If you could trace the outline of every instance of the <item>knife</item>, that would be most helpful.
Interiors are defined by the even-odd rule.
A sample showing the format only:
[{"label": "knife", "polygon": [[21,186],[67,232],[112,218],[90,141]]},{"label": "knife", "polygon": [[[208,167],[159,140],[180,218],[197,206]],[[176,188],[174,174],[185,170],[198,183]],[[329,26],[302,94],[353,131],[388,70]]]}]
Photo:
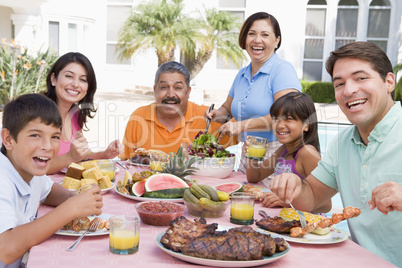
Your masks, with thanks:
[{"label": "knife", "polygon": [[116,163],[122,167],[124,169],[128,170],[128,167],[120,161],[116,161]]}]

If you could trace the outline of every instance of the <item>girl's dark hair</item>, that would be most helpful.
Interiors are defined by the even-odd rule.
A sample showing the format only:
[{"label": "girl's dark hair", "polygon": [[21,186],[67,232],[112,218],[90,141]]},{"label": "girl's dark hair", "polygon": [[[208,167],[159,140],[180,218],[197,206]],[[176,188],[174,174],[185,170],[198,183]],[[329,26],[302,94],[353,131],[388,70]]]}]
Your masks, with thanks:
[{"label": "girl's dark hair", "polygon": [[[40,94],[24,94],[16,98],[5,105],[3,112],[2,127],[8,130],[12,138],[16,141],[19,133],[28,123],[37,118],[40,118],[42,123],[48,125],[52,125],[58,128],[62,128],[62,121],[58,107],[52,100]],[[3,143],[0,151],[6,156],[6,149]]]},{"label": "girl's dark hair", "polygon": [[65,68],[68,64],[73,63],[77,63],[83,66],[87,73],[87,77],[88,89],[87,93],[84,98],[77,103],[79,110],[78,123],[81,128],[86,127],[87,118],[93,118],[95,115],[96,109],[93,102],[95,91],[96,93],[97,85],[96,78],[94,70],[91,63],[87,57],[80,53],[76,52],[71,52],[62,56],[57,60],[48,73],[46,81],[47,85],[47,90],[44,94],[51,99],[57,104],[58,102],[55,86],[52,85],[51,79],[51,75],[54,74],[54,77],[57,79],[61,70]]},{"label": "girl's dark hair", "polygon": [[249,31],[253,23],[258,20],[268,20],[271,24],[273,28],[274,32],[276,38],[280,37],[279,43],[278,44],[274,51],[277,51],[281,45],[282,39],[280,27],[278,22],[274,16],[265,12],[257,12],[248,17],[244,22],[240,30],[238,41],[239,45],[242,49],[246,49],[246,39]]},{"label": "girl's dark hair", "polygon": [[[318,136],[318,125],[315,107],[312,98],[308,95],[304,93],[296,92],[291,92],[276,100],[271,107],[270,114],[273,119],[282,116],[289,116],[293,118],[301,121],[308,124],[308,131],[303,131],[303,144],[309,144],[315,147],[318,152],[320,152],[320,148]],[[289,155],[295,156],[297,149],[293,152],[288,152]]]}]

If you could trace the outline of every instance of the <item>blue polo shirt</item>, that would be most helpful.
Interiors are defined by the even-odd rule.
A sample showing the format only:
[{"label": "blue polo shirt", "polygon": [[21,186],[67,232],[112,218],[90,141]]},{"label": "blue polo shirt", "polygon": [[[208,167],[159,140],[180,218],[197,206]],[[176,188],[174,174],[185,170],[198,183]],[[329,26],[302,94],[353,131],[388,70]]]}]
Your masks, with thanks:
[{"label": "blue polo shirt", "polygon": [[[349,128],[340,133],[338,138],[334,139],[329,149],[312,174],[315,177],[326,185],[339,191],[344,206],[363,207],[371,198],[372,190],[388,181],[393,181],[402,185],[402,165],[400,161],[402,157],[402,110],[400,102],[396,102],[382,120],[377,124],[368,137],[369,141],[367,146],[363,143],[358,131],[355,126]],[[361,209],[360,216],[347,220],[353,241],[398,266],[402,268],[402,237],[401,232],[402,212],[395,211],[384,215],[376,209],[372,211],[367,207]]]},{"label": "blue polo shirt", "polygon": [[[238,121],[265,116],[269,113],[274,100],[274,94],[282,90],[289,89],[296,89],[301,91],[302,87],[294,68],[290,63],[282,59],[275,53],[270,58],[251,79],[251,63],[247,66],[241,69],[236,76],[231,88],[229,94],[233,99],[231,107],[231,112],[234,118]],[[241,133],[241,140],[245,142],[246,136],[251,135],[266,137],[270,141],[275,141],[277,140],[272,131],[250,131]]]}]

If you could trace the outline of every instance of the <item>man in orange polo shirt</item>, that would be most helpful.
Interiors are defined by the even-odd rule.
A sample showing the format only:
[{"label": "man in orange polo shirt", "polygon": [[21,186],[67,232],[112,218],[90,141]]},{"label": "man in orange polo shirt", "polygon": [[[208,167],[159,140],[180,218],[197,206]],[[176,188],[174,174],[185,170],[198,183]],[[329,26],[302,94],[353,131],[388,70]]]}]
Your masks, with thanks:
[{"label": "man in orange polo shirt", "polygon": [[[123,143],[125,150],[120,159],[127,159],[132,157],[136,148],[140,148],[160,150],[167,153],[172,152],[176,153],[183,139],[187,140],[188,144],[192,142],[199,131],[205,131],[206,127],[204,116],[205,111],[209,107],[196,104],[188,100],[191,92],[190,81],[190,75],[185,65],[172,61],[163,64],[159,67],[156,73],[154,86],[155,102],[149,105],[140,107],[133,112],[126,127]],[[236,138],[225,136],[221,139],[220,144],[226,147],[236,143]],[[208,131],[218,137],[217,130],[220,124],[212,121]]]}]

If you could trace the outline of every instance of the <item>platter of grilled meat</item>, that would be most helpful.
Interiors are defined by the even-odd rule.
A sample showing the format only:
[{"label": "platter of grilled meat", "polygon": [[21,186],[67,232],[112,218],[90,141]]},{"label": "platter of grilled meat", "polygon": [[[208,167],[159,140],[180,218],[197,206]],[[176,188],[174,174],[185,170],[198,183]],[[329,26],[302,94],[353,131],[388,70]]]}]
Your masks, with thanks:
[{"label": "platter of grilled meat", "polygon": [[172,221],[169,228],[156,236],[155,241],[158,247],[168,254],[176,258],[192,263],[218,267],[252,267],[269,263],[277,260],[283,257],[289,252],[290,248],[289,244],[282,238],[274,238],[269,235],[258,232],[249,226],[235,227],[220,226],[216,223],[207,224],[206,220],[202,218],[195,219],[192,222],[183,216]]},{"label": "platter of grilled meat", "polygon": [[348,239],[349,234],[335,227],[339,222],[359,216],[361,212],[357,207],[345,207],[342,213],[334,213],[331,218],[317,216],[318,221],[313,221],[307,222],[306,226],[302,228],[299,220],[286,220],[279,216],[273,217],[267,216],[260,220],[255,221],[259,231],[269,234],[275,237],[281,237],[287,241],[299,243],[312,244],[330,244],[342,242]]}]

